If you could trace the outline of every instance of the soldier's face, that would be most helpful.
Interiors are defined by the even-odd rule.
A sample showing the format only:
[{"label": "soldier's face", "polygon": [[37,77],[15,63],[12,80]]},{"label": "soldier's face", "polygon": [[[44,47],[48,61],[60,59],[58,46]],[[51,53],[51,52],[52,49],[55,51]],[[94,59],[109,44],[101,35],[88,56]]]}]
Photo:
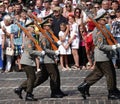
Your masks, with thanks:
[{"label": "soldier's face", "polygon": [[102,25],[105,25],[106,24],[106,20],[104,19],[100,19],[99,21],[101,22],[98,22]]}]

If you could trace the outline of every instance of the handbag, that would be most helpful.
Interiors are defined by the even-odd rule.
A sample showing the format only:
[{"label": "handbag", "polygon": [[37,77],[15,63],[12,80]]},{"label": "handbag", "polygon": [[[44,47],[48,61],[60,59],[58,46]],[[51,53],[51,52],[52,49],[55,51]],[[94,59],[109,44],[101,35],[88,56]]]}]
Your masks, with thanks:
[{"label": "handbag", "polygon": [[7,46],[5,53],[6,55],[13,56],[14,54],[14,50],[12,48],[8,47]]}]

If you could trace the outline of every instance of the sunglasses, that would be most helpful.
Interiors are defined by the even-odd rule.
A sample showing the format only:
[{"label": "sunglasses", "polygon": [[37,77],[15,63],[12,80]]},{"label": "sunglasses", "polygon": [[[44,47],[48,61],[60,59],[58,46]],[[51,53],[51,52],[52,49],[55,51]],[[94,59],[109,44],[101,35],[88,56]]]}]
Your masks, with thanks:
[{"label": "sunglasses", "polygon": [[66,8],[70,7],[69,8],[72,6],[66,6]]},{"label": "sunglasses", "polygon": [[77,13],[81,13],[79,12],[74,12]]}]

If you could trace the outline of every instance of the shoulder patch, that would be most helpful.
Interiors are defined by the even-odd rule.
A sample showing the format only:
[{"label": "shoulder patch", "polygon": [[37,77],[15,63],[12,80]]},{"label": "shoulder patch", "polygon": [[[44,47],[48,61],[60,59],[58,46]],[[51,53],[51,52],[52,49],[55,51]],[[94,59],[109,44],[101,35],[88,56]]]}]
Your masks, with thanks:
[{"label": "shoulder patch", "polygon": [[100,38],[99,36],[98,41],[101,42],[102,40],[101,36]]}]

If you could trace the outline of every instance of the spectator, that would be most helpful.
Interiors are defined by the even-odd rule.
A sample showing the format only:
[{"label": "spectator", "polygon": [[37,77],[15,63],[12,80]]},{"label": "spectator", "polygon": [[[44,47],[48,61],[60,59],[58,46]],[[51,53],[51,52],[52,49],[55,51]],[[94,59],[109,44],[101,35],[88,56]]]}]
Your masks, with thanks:
[{"label": "spectator", "polygon": [[97,15],[97,11],[100,9],[100,5],[97,3],[95,3],[94,6],[93,11],[94,15]]},{"label": "spectator", "polygon": [[111,9],[115,12],[117,12],[115,11],[119,9],[119,2],[117,1],[112,1],[111,5]]},{"label": "spectator", "polygon": [[87,58],[85,44],[85,38],[87,34],[87,31],[84,25],[82,23],[80,26],[79,24],[79,29],[80,33],[79,31],[80,35],[80,41],[79,54],[80,58],[78,59],[80,59],[80,63],[81,69],[86,69]]},{"label": "spectator", "polygon": [[16,3],[14,7],[15,11],[15,14],[20,14],[22,10],[22,8],[21,4],[17,3]]},{"label": "spectator", "polygon": [[5,11],[5,7],[3,3],[1,3],[0,6],[1,20],[3,20],[4,16],[8,13]]},{"label": "spectator", "polygon": [[58,4],[60,4],[59,0],[52,0],[53,4],[56,6],[61,6]]},{"label": "spectator", "polygon": [[81,23],[83,23],[83,16],[81,10],[82,9],[76,8],[75,7],[74,13],[76,24],[77,22],[79,26]]},{"label": "spectator", "polygon": [[[14,56],[15,64],[17,67],[16,71],[17,70],[18,71],[22,71],[22,68],[20,62],[21,56],[23,52],[23,33],[21,29],[17,26],[18,25],[14,23],[14,24],[11,25],[11,31],[13,39],[12,37],[13,41],[14,47]],[[23,22],[20,21],[20,15],[16,14],[15,17],[16,20],[23,26],[24,26]]]},{"label": "spectator", "polygon": [[75,69],[81,68],[79,66],[79,56],[78,52],[80,39],[79,38],[79,32],[78,28],[79,28],[77,23],[75,21],[75,17],[73,15],[69,15],[68,20],[69,20],[70,30],[70,38],[66,47],[66,50],[71,44],[72,53],[74,60],[75,64],[71,67]]},{"label": "spectator", "polygon": [[14,15],[14,10],[12,5],[10,5],[8,6],[8,10],[7,14],[11,16],[12,18]]},{"label": "spectator", "polygon": [[44,8],[43,5],[43,1],[41,0],[36,0],[35,7],[34,13],[35,11],[37,14],[38,16]]},{"label": "spectator", "polygon": [[[111,31],[117,42],[120,43],[120,10],[118,10],[117,9],[116,14],[112,14],[110,15],[112,19],[112,25],[111,23],[112,27],[112,31]],[[113,61],[114,67],[117,68],[118,68],[117,64],[116,63],[116,58],[114,58]],[[118,51],[118,56],[120,61],[120,49],[116,50]]]},{"label": "spectator", "polygon": [[65,47],[67,45],[69,38],[69,27],[67,27],[65,23],[61,23],[60,26],[59,38],[62,43],[59,47],[59,49],[58,49],[60,52],[60,63],[62,67],[62,71],[69,70],[70,70],[68,63],[68,55],[72,54],[71,53],[71,50],[69,46],[66,50]]},{"label": "spectator", "polygon": [[3,0],[3,3],[5,7],[5,11],[8,12],[8,7],[10,4],[9,0]]},{"label": "spectator", "polygon": [[3,70],[3,52],[5,40],[5,35],[0,26],[0,71],[2,74]]},{"label": "spectator", "polygon": [[[11,28],[12,19],[11,18],[9,15],[6,15],[1,23],[2,27],[1,25],[3,32],[4,32],[6,36],[5,45],[5,49],[8,47],[12,47],[14,50],[14,46],[12,41]],[[6,55],[6,57],[4,61],[7,61],[3,64],[5,64],[5,72],[10,72],[11,67],[12,63],[12,56]]]},{"label": "spectator", "polygon": [[44,10],[42,10],[40,14],[39,13],[38,18],[43,18],[53,13],[53,12],[51,8],[51,4],[50,4],[49,0],[44,0]]},{"label": "spectator", "polygon": [[65,8],[63,8],[63,16],[67,18],[68,18],[69,14],[72,14],[73,13],[72,6],[70,3],[66,3]]},{"label": "spectator", "polygon": [[60,24],[62,23],[66,23],[67,25],[67,20],[63,15],[62,17],[61,8],[59,7],[55,7],[53,10],[53,18],[52,16],[53,20],[52,25],[52,29],[55,35],[58,37],[58,34],[60,30]]},{"label": "spectator", "polygon": [[97,12],[97,14],[102,14],[104,12],[105,13],[106,12],[110,13],[112,11],[109,7],[109,1],[107,0],[103,0],[101,6],[101,10],[100,8]]}]

